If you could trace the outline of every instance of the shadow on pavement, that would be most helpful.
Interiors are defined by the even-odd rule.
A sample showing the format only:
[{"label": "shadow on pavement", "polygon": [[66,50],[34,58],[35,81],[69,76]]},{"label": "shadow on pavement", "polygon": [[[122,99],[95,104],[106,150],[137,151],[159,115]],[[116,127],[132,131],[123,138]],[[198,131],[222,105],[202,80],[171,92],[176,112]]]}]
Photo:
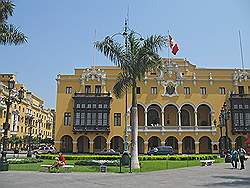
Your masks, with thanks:
[{"label": "shadow on pavement", "polygon": [[212,182],[204,185],[202,186],[212,187],[217,186],[215,187],[224,186],[236,186],[234,187],[246,186],[246,185],[250,186],[250,179],[249,177],[245,177],[229,176],[213,176],[213,178],[218,178],[226,180],[226,181],[221,182],[213,183]]}]

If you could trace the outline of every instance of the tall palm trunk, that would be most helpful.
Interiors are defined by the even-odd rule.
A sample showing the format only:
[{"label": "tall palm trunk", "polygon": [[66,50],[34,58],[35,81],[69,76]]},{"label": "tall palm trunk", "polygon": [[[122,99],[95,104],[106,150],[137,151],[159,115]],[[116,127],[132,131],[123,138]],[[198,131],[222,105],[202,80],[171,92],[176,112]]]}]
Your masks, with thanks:
[{"label": "tall palm trunk", "polygon": [[137,95],[136,90],[137,88],[135,83],[132,88],[132,100],[131,117],[131,124],[132,122],[131,129],[132,127],[131,136],[131,167],[135,169],[141,168],[140,167],[138,157],[138,124],[137,107]]}]

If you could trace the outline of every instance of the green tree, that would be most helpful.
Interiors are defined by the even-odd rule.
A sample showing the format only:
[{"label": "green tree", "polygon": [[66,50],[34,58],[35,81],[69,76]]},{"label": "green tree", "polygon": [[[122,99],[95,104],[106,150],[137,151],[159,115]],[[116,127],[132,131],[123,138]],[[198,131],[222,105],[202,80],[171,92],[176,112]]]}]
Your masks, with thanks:
[{"label": "green tree", "polygon": [[12,0],[0,0],[0,44],[3,45],[9,44],[10,45],[12,44],[17,45],[27,42],[27,37],[21,32],[19,28],[14,26],[15,25],[9,24],[7,22],[7,18],[8,20],[9,16],[12,16],[14,11],[15,5],[10,1]]},{"label": "green tree", "polygon": [[131,163],[132,168],[140,168],[139,164],[138,155],[138,142],[137,144],[138,134],[137,97],[136,88],[137,90],[137,83],[143,79],[146,73],[154,69],[161,67],[162,61],[158,53],[165,44],[166,38],[162,36],[158,35],[151,36],[143,41],[139,38],[135,38],[135,33],[131,32],[128,36],[126,45],[124,45],[114,41],[109,37],[105,37],[104,41],[99,41],[95,43],[95,47],[114,63],[116,65],[120,67],[122,71],[119,74],[116,83],[113,88],[113,92],[117,98],[121,98],[128,89],[132,89],[132,97],[131,120],[131,158],[132,156]]}]

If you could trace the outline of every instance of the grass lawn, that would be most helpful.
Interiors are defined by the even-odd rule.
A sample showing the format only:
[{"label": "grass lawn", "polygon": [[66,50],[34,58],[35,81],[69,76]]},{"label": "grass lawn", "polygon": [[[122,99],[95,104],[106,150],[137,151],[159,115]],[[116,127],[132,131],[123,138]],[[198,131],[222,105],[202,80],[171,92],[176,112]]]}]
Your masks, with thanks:
[{"label": "grass lawn", "polygon": [[[133,172],[143,172],[154,171],[170,169],[182,168],[187,167],[196,166],[200,166],[200,161],[198,160],[181,161],[161,160],[150,160],[148,161],[141,161],[141,169],[139,170],[133,170]],[[19,164],[10,164],[9,166],[9,170],[22,171],[41,171],[41,165],[44,164],[53,164],[55,160],[42,160],[44,161],[39,163]],[[75,167],[71,170],[74,172],[99,172],[99,166],[81,166],[75,165]],[[108,166],[108,172],[120,172],[120,168],[119,166],[115,167]],[[76,161],[74,160],[67,160],[67,164],[73,165]],[[122,167],[122,172],[129,172],[129,167]],[[222,162],[225,160],[223,159],[216,159],[215,163],[216,162]]]}]

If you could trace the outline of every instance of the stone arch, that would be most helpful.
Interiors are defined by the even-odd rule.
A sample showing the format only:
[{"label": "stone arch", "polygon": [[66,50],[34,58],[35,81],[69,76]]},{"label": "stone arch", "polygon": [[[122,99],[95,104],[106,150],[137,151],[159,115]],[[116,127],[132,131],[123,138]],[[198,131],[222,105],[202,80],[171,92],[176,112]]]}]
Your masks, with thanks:
[{"label": "stone arch", "polygon": [[158,108],[162,109],[162,105],[158,102],[153,102],[149,104],[148,104],[146,108],[145,107],[146,111],[148,111],[150,106],[154,105],[160,107]]},{"label": "stone arch", "polygon": [[178,108],[175,106],[177,105],[169,104],[165,106],[164,109],[164,126],[177,126],[178,124]]},{"label": "stone arch", "polygon": [[194,108],[190,104],[186,104],[182,106],[181,109],[181,126],[194,126],[195,122]]},{"label": "stone arch", "polygon": [[138,115],[138,125],[140,126],[144,126],[145,124],[145,116],[144,111],[145,113],[145,108],[140,104],[137,105]]},{"label": "stone arch", "polygon": [[197,114],[198,126],[210,126],[211,124],[211,108],[206,104],[200,104],[197,109]]},{"label": "stone arch", "polygon": [[148,141],[148,151],[153,148],[157,147],[161,145],[161,141],[159,137],[155,136],[154,136],[150,137],[150,139]]},{"label": "stone arch", "polygon": [[72,153],[73,151],[73,141],[72,137],[68,135],[64,135],[63,137],[62,135],[61,142],[60,151],[64,153]]},{"label": "stone arch", "polygon": [[103,136],[99,136],[95,137],[93,145],[94,152],[100,152],[105,149],[107,148],[107,141],[105,137]]},{"label": "stone arch", "polygon": [[77,145],[78,153],[89,153],[90,146],[89,141],[90,141],[88,137],[83,135],[84,136],[80,136],[77,140]]},{"label": "stone arch", "polygon": [[154,104],[150,105],[147,109],[147,120],[148,126],[154,126],[162,124],[161,119],[161,110],[160,106],[156,105],[157,104]]},{"label": "stone arch", "polygon": [[182,143],[182,153],[185,154],[194,154],[195,152],[195,141],[191,136],[187,136],[183,138]]},{"label": "stone arch", "polygon": [[246,144],[244,143],[246,139],[244,136],[238,136],[235,140],[235,149],[238,149],[242,147],[245,149],[246,149]]},{"label": "stone arch", "polygon": [[175,154],[179,153],[178,152],[178,141],[176,137],[172,136],[168,137],[165,141],[165,145],[168,146],[172,146]]},{"label": "stone arch", "polygon": [[144,139],[142,137],[138,136],[138,153],[140,154],[144,154]]},{"label": "stone arch", "polygon": [[212,142],[210,138],[208,136],[204,136],[200,138],[199,141],[199,153],[204,154],[212,153],[212,146],[211,142]]},{"label": "stone arch", "polygon": [[123,153],[124,149],[124,143],[123,139],[119,136],[115,136],[113,137],[112,137],[110,145],[111,144],[110,148],[111,146],[111,150],[112,149],[121,153]]}]

